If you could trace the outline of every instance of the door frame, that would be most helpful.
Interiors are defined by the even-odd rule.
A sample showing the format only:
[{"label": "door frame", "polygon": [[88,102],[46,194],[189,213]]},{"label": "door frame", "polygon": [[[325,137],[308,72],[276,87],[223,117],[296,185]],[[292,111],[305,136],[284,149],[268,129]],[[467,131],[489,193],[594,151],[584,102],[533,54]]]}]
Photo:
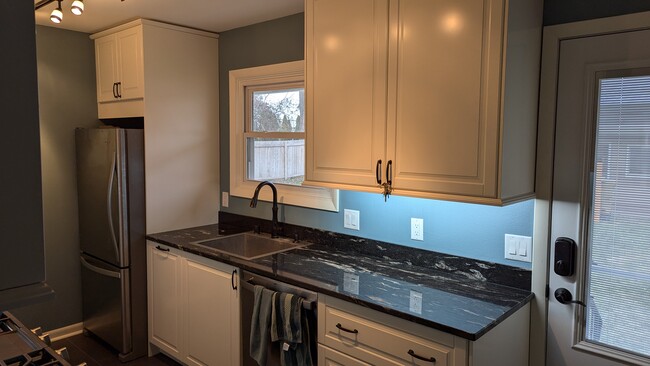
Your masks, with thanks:
[{"label": "door frame", "polygon": [[534,239],[533,258],[532,287],[535,297],[531,310],[530,366],[545,366],[546,358],[548,307],[547,286],[549,282],[550,233],[554,151],[555,147],[555,124],[560,44],[562,40],[637,30],[650,29],[650,11],[631,14],[544,27],[543,36],[537,145],[536,186],[536,196],[533,235]]}]

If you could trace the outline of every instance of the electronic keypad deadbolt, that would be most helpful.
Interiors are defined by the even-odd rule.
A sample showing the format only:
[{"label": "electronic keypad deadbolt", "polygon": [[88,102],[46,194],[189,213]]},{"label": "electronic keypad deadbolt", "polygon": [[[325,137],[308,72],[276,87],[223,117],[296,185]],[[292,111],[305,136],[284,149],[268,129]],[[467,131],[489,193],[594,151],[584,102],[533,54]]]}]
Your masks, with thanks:
[{"label": "electronic keypad deadbolt", "polygon": [[560,276],[571,276],[574,274],[576,257],[576,250],[577,246],[574,240],[564,237],[560,237],[555,240],[554,272]]}]

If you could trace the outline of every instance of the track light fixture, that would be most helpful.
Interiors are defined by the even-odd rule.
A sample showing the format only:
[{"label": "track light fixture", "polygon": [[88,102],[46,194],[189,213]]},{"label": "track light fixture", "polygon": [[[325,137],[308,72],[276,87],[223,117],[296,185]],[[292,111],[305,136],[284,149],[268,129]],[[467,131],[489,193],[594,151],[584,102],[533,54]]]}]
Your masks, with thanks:
[{"label": "track light fixture", "polygon": [[71,12],[75,15],[80,15],[83,13],[84,9],[84,4],[82,0],[74,0],[71,6]]},{"label": "track light fixture", "polygon": [[61,7],[61,0],[58,0],[58,4],[57,8],[53,10],[50,16],[50,20],[53,22],[58,24],[61,23],[62,19],[63,19],[63,15]]},{"label": "track light fixture", "polygon": [[[62,0],[41,0],[35,3],[35,10],[37,10],[55,1],[56,1],[58,5],[52,12],[50,16],[51,21],[57,24],[61,23],[63,19],[63,14],[61,4]],[[84,11],[84,4],[83,0],[74,0],[71,5],[70,9],[73,14],[77,15],[81,15]]]}]

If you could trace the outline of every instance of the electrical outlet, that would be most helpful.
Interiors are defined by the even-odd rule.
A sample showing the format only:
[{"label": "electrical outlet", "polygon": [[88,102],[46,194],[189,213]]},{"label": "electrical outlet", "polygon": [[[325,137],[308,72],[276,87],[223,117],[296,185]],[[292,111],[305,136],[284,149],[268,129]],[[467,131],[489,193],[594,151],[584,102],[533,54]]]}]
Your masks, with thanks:
[{"label": "electrical outlet", "polygon": [[360,230],[360,226],[359,222],[360,218],[360,212],[356,210],[344,209],[344,227],[349,229],[356,230]]},{"label": "electrical outlet", "polygon": [[224,207],[228,207],[229,205],[229,193],[227,192],[222,192],[221,206]]},{"label": "electrical outlet", "polygon": [[423,219],[421,218],[411,218],[411,239],[414,240],[423,241]]}]

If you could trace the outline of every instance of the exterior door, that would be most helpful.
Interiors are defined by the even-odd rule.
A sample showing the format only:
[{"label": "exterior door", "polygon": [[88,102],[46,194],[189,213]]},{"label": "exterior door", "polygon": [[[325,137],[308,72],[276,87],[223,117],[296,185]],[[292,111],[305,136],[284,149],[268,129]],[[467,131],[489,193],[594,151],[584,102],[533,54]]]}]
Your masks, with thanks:
[{"label": "exterior door", "polygon": [[[601,32],[582,37],[568,37],[559,41],[559,62],[558,67],[550,240],[548,325],[546,365],[622,365],[650,363],[650,211],[650,47],[650,29],[620,32]],[[571,275],[569,256],[558,253],[570,253],[575,250],[574,270]]]}]

